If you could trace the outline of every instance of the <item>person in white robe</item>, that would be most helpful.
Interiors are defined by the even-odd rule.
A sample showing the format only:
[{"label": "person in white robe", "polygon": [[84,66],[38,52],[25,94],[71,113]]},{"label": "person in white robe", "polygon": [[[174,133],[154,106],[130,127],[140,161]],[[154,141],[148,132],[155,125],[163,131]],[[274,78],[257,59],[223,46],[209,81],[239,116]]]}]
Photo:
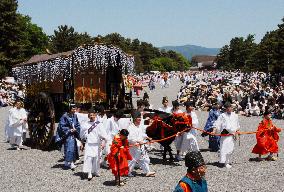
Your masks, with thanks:
[{"label": "person in white robe", "polygon": [[115,112],[115,114],[106,120],[106,124],[105,129],[106,127],[106,132],[108,136],[110,139],[106,142],[104,142],[104,149],[102,152],[102,166],[106,167],[106,168],[108,167],[107,160],[107,156],[110,152],[110,147],[112,143],[112,141],[115,135],[117,135],[122,128],[121,127],[119,121],[120,123],[120,120],[123,116],[124,115],[122,110],[119,110]]},{"label": "person in white robe", "polygon": [[[81,125],[89,121],[88,114],[86,113],[82,113],[81,111],[81,107],[79,106],[77,106],[77,109],[75,113],[76,114],[80,125]],[[77,143],[77,147],[79,156],[80,156],[80,150],[83,149],[84,145],[84,137],[83,139],[85,131],[84,128],[81,127],[80,132],[80,137],[81,141],[78,139],[76,139]]]},{"label": "person in white robe", "polygon": [[162,101],[162,105],[164,105],[157,110],[168,113],[171,113],[172,111],[172,107],[168,106],[168,104],[169,102],[167,97],[163,97]]},{"label": "person in white robe", "polygon": [[27,113],[25,109],[23,107],[23,103],[20,101],[16,101],[13,110],[10,110],[9,117],[8,116],[9,125],[10,143],[12,147],[17,149],[18,151],[22,147],[23,137],[23,133],[26,132],[27,126]]},{"label": "person in white robe", "polygon": [[239,121],[238,119],[238,115],[233,112],[232,109],[231,103],[228,102],[224,104],[225,109],[225,113],[221,114],[215,122],[214,125],[213,133],[226,134],[233,134],[235,135],[226,136],[222,136],[220,140],[220,164],[224,165],[224,167],[229,168],[233,167],[228,163],[230,162],[230,158],[234,150],[234,140],[236,140],[238,135],[237,133],[240,129]]},{"label": "person in white robe", "polygon": [[[176,143],[177,155],[176,159],[179,160],[181,160],[181,158],[180,154],[183,154],[192,151],[199,151],[199,148],[198,143],[196,137],[196,131],[195,129],[191,129],[190,131],[182,133],[182,134],[177,137],[176,138]],[[192,127],[194,128],[198,128],[198,119],[196,113],[192,110],[194,110],[194,103],[192,102],[186,102],[185,105],[186,109],[186,113],[191,116],[192,120]]]},{"label": "person in white robe", "polygon": [[104,106],[100,105],[102,106],[98,106],[96,110],[97,114],[96,119],[102,123],[103,123],[104,127],[106,127],[107,115],[106,115]]},{"label": "person in white robe", "polygon": [[129,162],[129,175],[127,176],[133,176],[132,173],[135,167],[136,163],[138,164],[146,175],[147,177],[156,175],[155,174],[155,172],[150,171],[150,167],[149,166],[150,160],[147,152],[143,143],[147,140],[145,139],[150,139],[143,131],[140,127],[141,119],[141,113],[137,111],[136,111],[132,114],[133,122],[128,128],[129,133],[128,140],[130,145],[136,145],[131,147],[130,148],[130,153],[133,159]]},{"label": "person in white robe", "polygon": [[89,112],[89,117],[90,121],[87,122],[82,125],[86,131],[85,132],[85,137],[86,141],[85,148],[84,157],[83,172],[88,174],[88,180],[92,180],[93,174],[96,176],[101,176],[99,175],[100,165],[100,160],[101,148],[102,140],[108,141],[110,139],[106,132],[104,127],[102,123],[96,119],[96,114],[93,110]]},{"label": "person in white robe", "polygon": [[182,113],[184,112],[180,109],[180,105],[178,101],[176,100],[172,102],[173,107],[171,113],[175,114]]},{"label": "person in white robe", "polygon": [[5,140],[8,144],[10,142],[11,134],[11,129],[9,125],[9,118],[12,112],[13,109],[14,111],[15,107],[14,107],[10,109],[9,108],[8,116],[5,126]]},{"label": "person in white robe", "polygon": [[[176,137],[174,142],[176,147],[177,152],[176,156],[176,160],[179,161],[183,160],[182,159],[180,153],[182,145],[183,138],[183,134],[180,135],[179,133]],[[172,109],[172,113],[175,114],[183,113],[184,112],[180,109],[180,105],[178,101],[176,100],[172,102],[173,107]]]}]

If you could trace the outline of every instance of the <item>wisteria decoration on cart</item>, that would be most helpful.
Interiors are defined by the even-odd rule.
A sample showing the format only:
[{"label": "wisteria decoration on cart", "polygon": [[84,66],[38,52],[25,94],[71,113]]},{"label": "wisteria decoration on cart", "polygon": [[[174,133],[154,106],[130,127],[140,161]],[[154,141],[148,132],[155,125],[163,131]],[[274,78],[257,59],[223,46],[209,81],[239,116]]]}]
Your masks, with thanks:
[{"label": "wisteria decoration on cart", "polygon": [[86,45],[78,47],[67,55],[62,55],[58,54],[58,56],[53,58],[44,60],[40,60],[36,62],[28,62],[17,65],[12,69],[13,74],[16,79],[19,83],[23,83],[30,84],[34,82],[52,82],[55,80],[63,81],[63,78],[70,78],[72,73],[69,69],[73,69],[75,75],[86,68],[93,68],[104,74],[108,66],[117,66],[121,68],[123,73],[134,73],[134,57],[130,55],[125,54],[121,49],[111,45],[99,44],[95,44],[93,45]]}]

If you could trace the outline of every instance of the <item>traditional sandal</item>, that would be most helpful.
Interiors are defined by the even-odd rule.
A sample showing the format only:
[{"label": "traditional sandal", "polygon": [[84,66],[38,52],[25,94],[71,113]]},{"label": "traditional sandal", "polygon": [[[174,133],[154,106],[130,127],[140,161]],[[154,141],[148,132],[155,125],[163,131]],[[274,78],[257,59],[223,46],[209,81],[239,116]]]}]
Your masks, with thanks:
[{"label": "traditional sandal", "polygon": [[266,159],[269,161],[276,161],[277,159],[277,157],[272,156],[268,156]]}]

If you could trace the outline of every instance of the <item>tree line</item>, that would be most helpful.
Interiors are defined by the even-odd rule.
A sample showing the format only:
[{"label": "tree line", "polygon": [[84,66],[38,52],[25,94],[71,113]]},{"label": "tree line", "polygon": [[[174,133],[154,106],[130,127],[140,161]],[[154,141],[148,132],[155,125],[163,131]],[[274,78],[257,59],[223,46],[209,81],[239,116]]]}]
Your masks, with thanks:
[{"label": "tree line", "polygon": [[240,69],[244,71],[259,71],[275,73],[280,73],[284,74],[284,17],[281,24],[279,24],[277,29],[266,33],[259,44],[255,43],[254,35],[249,34],[246,38],[240,37],[236,37],[231,40],[229,45],[226,45],[221,48],[220,52],[217,56],[216,62],[219,69],[232,70],[236,69]]},{"label": "tree line", "polygon": [[180,54],[173,51],[169,51],[161,50],[150,43],[145,42],[135,39],[124,38],[119,33],[113,33],[103,36],[100,35],[93,37],[86,32],[82,33],[76,32],[72,26],[62,25],[57,28],[51,36],[46,35],[42,28],[31,22],[31,18],[17,12],[18,5],[17,0],[1,0],[0,3],[0,78],[8,75],[14,65],[26,61],[32,57],[33,55],[46,53],[53,54],[72,50],[81,45],[86,44],[91,44],[97,42],[108,44],[112,44],[121,48],[121,49],[135,57],[135,66],[136,72],[140,73],[153,70],[166,71],[183,71],[189,69],[190,63],[187,59]]}]

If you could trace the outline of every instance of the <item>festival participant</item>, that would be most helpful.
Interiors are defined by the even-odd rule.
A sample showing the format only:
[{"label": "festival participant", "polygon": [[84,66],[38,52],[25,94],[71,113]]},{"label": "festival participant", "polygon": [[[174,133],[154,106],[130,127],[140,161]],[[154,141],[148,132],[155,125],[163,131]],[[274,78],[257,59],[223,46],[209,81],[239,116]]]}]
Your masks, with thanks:
[{"label": "festival participant", "polygon": [[122,128],[121,127],[119,121],[123,116],[123,111],[121,110],[117,110],[114,115],[107,119],[106,124],[106,132],[109,138],[110,138],[105,144],[104,153],[105,157],[102,158],[103,162],[102,161],[102,166],[107,167],[108,167],[107,162],[107,155],[109,154],[110,150],[110,146],[115,135],[117,135]]},{"label": "festival participant", "polygon": [[14,105],[15,107],[10,110],[9,111],[8,123],[8,127],[7,129],[9,141],[11,145],[11,147],[17,149],[15,150],[20,150],[21,146],[22,148],[23,139],[23,135],[27,128],[27,113],[25,109],[23,108],[23,104],[21,101],[17,100]]},{"label": "festival participant", "polygon": [[141,167],[143,171],[146,175],[146,177],[154,176],[156,172],[151,172],[149,166],[150,160],[146,150],[144,144],[143,144],[146,139],[150,140],[140,127],[141,119],[141,113],[138,111],[134,111],[132,114],[133,122],[128,128],[129,134],[128,138],[131,145],[135,145],[130,148],[130,153],[133,158],[129,163],[129,172],[128,176],[132,177],[132,171],[133,171],[136,164],[137,162],[140,167]]},{"label": "festival participant", "polygon": [[214,124],[213,126],[214,128],[213,133],[230,134],[234,134],[232,135],[226,136],[222,136],[220,140],[220,164],[227,168],[231,168],[232,167],[229,163],[229,161],[230,157],[233,152],[234,148],[234,140],[236,140],[238,135],[237,133],[240,129],[239,121],[238,119],[238,115],[233,112],[232,109],[231,103],[227,102],[224,104],[225,112],[219,116],[217,120]]},{"label": "festival participant", "polygon": [[96,107],[96,112],[97,116],[96,119],[102,123],[103,123],[104,127],[106,126],[107,115],[106,115],[105,111],[105,107],[102,105],[100,105]]},{"label": "festival participant", "polygon": [[172,107],[169,107],[168,104],[169,102],[167,97],[163,97],[162,102],[163,106],[157,110],[168,113],[171,113],[172,109]]},{"label": "festival participant", "polygon": [[82,113],[81,110],[81,106],[80,105],[76,105],[77,107],[77,109],[75,113],[77,116],[78,120],[80,124],[80,125],[88,121],[89,121],[88,114],[86,113]]},{"label": "festival participant", "polygon": [[201,151],[191,151],[186,154],[185,159],[185,165],[187,168],[187,174],[180,180],[178,184],[174,190],[174,192],[208,192],[207,183],[204,177],[206,172],[206,168],[204,160],[200,152]]},{"label": "festival participant", "polygon": [[[192,129],[185,135],[187,140],[189,141],[187,145],[184,148],[190,151],[199,151],[198,143],[196,137],[196,130],[194,129]],[[196,113],[194,111],[194,102],[190,102],[190,101],[185,103],[186,111],[187,114],[191,117],[192,123],[192,127],[194,128],[198,128],[199,122]]]},{"label": "festival participant", "polygon": [[[176,138],[175,139],[175,144],[177,152],[176,156],[176,160],[179,161],[183,160],[182,159],[180,153],[181,150],[183,145],[183,140],[184,134],[177,134]],[[173,107],[172,109],[172,113],[175,114],[183,113],[180,109],[180,105],[178,101],[176,100],[172,102]]]},{"label": "festival participant", "polygon": [[79,157],[77,146],[77,142],[76,139],[81,139],[79,138],[80,130],[81,128],[76,114],[75,113],[77,108],[75,104],[70,104],[70,108],[68,112],[64,114],[63,115],[60,119],[58,127],[58,134],[64,144],[64,151],[65,167],[73,170],[77,167],[73,164]]},{"label": "festival participant", "polygon": [[178,101],[176,100],[172,102],[173,107],[171,112],[176,114],[180,113],[184,113],[183,112],[180,108],[180,105]]},{"label": "festival participant", "polygon": [[151,77],[150,82],[149,80],[148,86],[150,90],[150,92],[155,89],[155,82],[153,77]]},{"label": "festival participant", "polygon": [[88,174],[88,180],[91,180],[93,176],[92,173],[96,176],[101,176],[99,175],[100,163],[101,141],[102,139],[107,141],[111,140],[110,139],[105,130],[102,123],[96,120],[96,113],[92,110],[90,110],[88,116],[90,120],[89,121],[82,124],[82,128],[85,128],[85,136],[86,140],[84,157],[83,172]]},{"label": "festival participant", "polygon": [[259,155],[258,160],[264,160],[260,157],[269,153],[267,159],[268,160],[274,161],[278,159],[272,154],[274,153],[278,153],[278,146],[277,142],[279,141],[279,132],[281,132],[281,129],[276,127],[273,123],[271,119],[271,114],[267,110],[264,114],[264,118],[263,119],[260,123],[258,127],[256,136],[257,142],[252,151],[252,153],[258,154]]},{"label": "festival participant", "polygon": [[[199,151],[198,143],[196,137],[196,131],[193,129],[192,129],[188,131],[180,134],[178,132],[178,135],[175,140],[175,143],[177,151],[176,159],[177,161],[181,161],[182,159],[180,153],[182,154],[187,152],[188,151]],[[198,125],[198,121],[197,116],[193,110],[194,103],[189,101],[185,103],[186,109],[186,113],[184,114],[188,115],[189,118],[191,122],[190,123],[192,127],[196,127],[196,129]],[[194,121],[194,125],[193,123]]]},{"label": "festival participant", "polygon": [[[88,114],[86,113],[82,113],[81,110],[81,105],[76,104],[77,109],[76,110],[75,114],[76,114],[80,125],[84,124],[85,122],[89,121]],[[83,150],[84,148],[85,141],[84,136],[84,134],[86,130],[84,130],[81,126],[80,133],[80,140],[78,139],[76,139],[77,146],[79,157],[80,155],[80,150]]]},{"label": "festival participant", "polygon": [[143,96],[143,100],[145,104],[148,104],[144,107],[148,109],[153,109],[153,105],[149,103],[149,96],[146,91]]},{"label": "festival participant", "polygon": [[[216,120],[217,120],[221,113],[220,114],[219,105],[217,104],[215,104],[209,112],[209,115],[206,124],[204,128],[204,131],[208,132],[212,132],[213,130],[213,126]],[[209,149],[214,152],[217,152],[219,150],[220,142],[220,136],[209,135]],[[203,133],[202,136],[204,137],[208,135],[209,134]]]},{"label": "festival participant", "polygon": [[5,125],[5,141],[8,143],[10,143],[11,133],[12,130],[10,129],[12,129],[9,125],[9,120],[10,118],[8,117],[11,117],[12,113],[13,110],[16,109],[16,105],[15,107],[16,102],[15,101],[13,108],[9,109],[7,121]]},{"label": "festival participant", "polygon": [[122,110],[117,110],[111,117],[107,119],[107,123],[106,128],[107,134],[112,138],[114,138],[115,134],[116,136],[122,128],[119,123],[120,120],[123,116],[124,115]]},{"label": "festival participant", "polygon": [[129,144],[127,138],[127,137],[129,133],[126,129],[121,129],[118,134],[114,136],[108,157],[109,167],[112,171],[115,177],[115,181],[116,185],[124,185],[125,183],[120,181],[120,176],[127,176],[129,172],[128,161],[128,160],[132,160],[132,156],[130,155],[129,148]]},{"label": "festival participant", "polygon": [[135,92],[137,96],[139,96],[141,91],[143,90],[142,83],[138,80],[137,79],[133,87],[134,91]]}]

